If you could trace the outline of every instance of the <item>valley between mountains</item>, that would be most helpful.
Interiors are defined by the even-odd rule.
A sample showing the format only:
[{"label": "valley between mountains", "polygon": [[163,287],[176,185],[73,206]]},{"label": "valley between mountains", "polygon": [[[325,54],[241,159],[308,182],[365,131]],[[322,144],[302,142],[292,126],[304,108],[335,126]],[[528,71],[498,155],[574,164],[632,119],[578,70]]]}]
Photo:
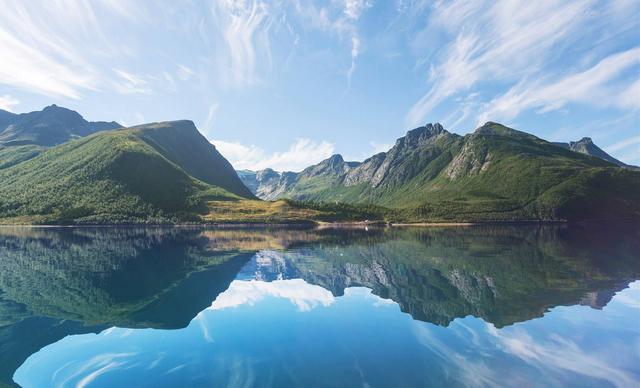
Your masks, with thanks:
[{"label": "valley between mountains", "polygon": [[640,220],[640,171],[613,158],[587,138],[571,143],[551,143],[530,134],[490,122],[463,136],[449,132],[439,124],[429,124],[412,130],[398,140],[390,150],[372,156],[362,162],[345,161],[340,155],[335,155],[300,172],[237,171],[196,128],[193,122],[186,120],[146,124],[125,129],[116,122],[89,122],[76,112],[53,105],[41,111],[17,114],[0,110],[0,224],[81,224],[274,223],[355,222],[479,222]]}]

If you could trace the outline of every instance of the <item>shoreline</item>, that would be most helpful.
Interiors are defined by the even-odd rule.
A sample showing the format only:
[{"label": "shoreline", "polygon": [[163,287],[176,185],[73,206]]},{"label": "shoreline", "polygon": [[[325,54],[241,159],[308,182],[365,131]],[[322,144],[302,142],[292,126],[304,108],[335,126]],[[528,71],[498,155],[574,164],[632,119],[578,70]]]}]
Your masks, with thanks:
[{"label": "shoreline", "polygon": [[578,221],[560,220],[502,220],[480,221],[450,221],[436,222],[432,221],[414,222],[357,221],[345,221],[335,222],[321,221],[281,222],[245,222],[197,223],[163,223],[151,224],[141,223],[65,224],[30,224],[26,223],[6,224],[0,223],[0,228],[18,227],[31,228],[136,228],[144,227],[165,228],[196,228],[200,229],[215,228],[227,229],[272,228],[312,229],[351,228],[389,228],[396,227],[400,228],[423,227],[461,227],[503,225],[580,225],[616,223],[633,224],[640,224],[636,219],[625,218],[623,219],[598,219]]},{"label": "shoreline", "polygon": [[[308,229],[354,228],[387,228],[398,227],[402,228],[407,227],[459,227],[501,225],[562,224],[571,224],[570,222],[559,220],[522,220],[520,221],[499,221],[449,222],[417,222],[413,223],[373,222],[356,221],[350,222],[329,222],[319,221],[299,223],[206,223],[184,224],[146,224],[142,223],[120,224],[0,224],[0,228],[18,227],[31,228],[127,228],[145,227],[168,228],[223,228],[228,229],[239,228],[285,228]],[[616,220],[607,220],[611,222],[617,222]],[[625,222],[624,220],[618,220],[618,222]],[[584,222],[578,222],[575,224],[586,223]],[[591,222],[603,222],[602,220]]]}]

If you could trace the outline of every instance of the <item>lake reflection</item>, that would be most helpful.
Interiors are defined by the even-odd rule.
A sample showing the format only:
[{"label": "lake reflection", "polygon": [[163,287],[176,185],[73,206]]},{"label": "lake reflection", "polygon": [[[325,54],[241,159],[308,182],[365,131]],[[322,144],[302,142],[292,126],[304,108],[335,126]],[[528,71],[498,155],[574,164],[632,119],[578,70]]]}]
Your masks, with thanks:
[{"label": "lake reflection", "polygon": [[637,229],[617,227],[594,229],[561,226],[487,227],[462,228],[339,230],[207,230],[184,228],[0,228],[0,381],[28,386],[180,386],[184,385],[263,386],[395,386],[515,385],[634,386],[640,382],[640,280],[640,248]]}]

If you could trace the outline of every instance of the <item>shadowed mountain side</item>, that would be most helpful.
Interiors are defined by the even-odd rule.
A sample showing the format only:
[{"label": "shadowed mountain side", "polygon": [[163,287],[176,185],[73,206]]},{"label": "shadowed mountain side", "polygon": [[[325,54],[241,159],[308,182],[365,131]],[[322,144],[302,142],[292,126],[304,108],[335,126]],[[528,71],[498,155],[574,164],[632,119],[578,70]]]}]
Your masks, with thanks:
[{"label": "shadowed mountain side", "polygon": [[[199,220],[201,214],[207,214],[207,200],[235,200],[253,196],[243,185],[227,161],[200,135],[190,121],[151,124],[122,130],[102,132],[49,149],[33,158],[0,170],[0,217],[7,223],[161,223]],[[214,172],[205,174],[205,169]]]},{"label": "shadowed mountain side", "polygon": [[188,120],[176,121],[146,124],[126,129],[126,131],[131,132],[150,145],[163,156],[181,168],[192,177],[211,185],[220,187],[243,198],[254,198],[253,194],[244,185],[231,165],[217,150],[196,128],[193,122]]}]

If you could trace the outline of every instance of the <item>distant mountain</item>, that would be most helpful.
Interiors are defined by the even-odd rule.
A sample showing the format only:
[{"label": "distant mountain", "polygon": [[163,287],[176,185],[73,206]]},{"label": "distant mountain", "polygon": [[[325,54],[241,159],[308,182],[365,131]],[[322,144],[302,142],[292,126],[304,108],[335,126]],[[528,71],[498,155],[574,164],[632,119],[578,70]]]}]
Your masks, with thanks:
[{"label": "distant mountain", "polygon": [[585,137],[580,140],[575,142],[572,141],[568,143],[558,142],[553,142],[552,144],[559,146],[563,148],[584,154],[589,155],[600,158],[622,167],[631,167],[626,164],[616,159],[608,154],[603,150],[593,143],[592,139],[588,137]]},{"label": "distant mountain", "polygon": [[40,111],[18,114],[0,110],[0,146],[21,145],[54,146],[75,138],[83,137],[99,131],[121,128],[122,126],[115,122],[89,122],[75,111],[52,105]]},{"label": "distant mountain", "polygon": [[[398,210],[392,213],[397,217],[412,220],[462,220],[471,221],[532,219],[537,220],[563,219],[574,220],[612,218],[640,218],[640,173],[620,168],[610,162],[568,150],[526,133],[509,128],[497,123],[489,122],[464,137],[450,133],[439,124],[430,124],[410,131],[387,152],[377,154],[361,163],[344,161],[340,155],[335,155],[298,173],[287,173],[265,180],[251,178],[251,174],[245,174],[245,181],[257,188],[254,192],[265,198],[288,198],[297,200],[379,205]],[[269,197],[262,193],[271,193]]]},{"label": "distant mountain", "polygon": [[290,186],[296,182],[298,174],[291,172],[277,172],[269,168],[255,172],[248,170],[241,170],[237,171],[238,175],[244,184],[258,197],[265,200],[275,200],[282,196]]},{"label": "distant mountain", "polygon": [[33,158],[0,170],[0,217],[18,222],[110,222],[172,222],[198,219],[198,215],[207,212],[206,202],[210,200],[254,198],[250,191],[242,184],[232,167],[198,131],[190,120],[148,124],[119,130],[100,132],[46,150]]}]

